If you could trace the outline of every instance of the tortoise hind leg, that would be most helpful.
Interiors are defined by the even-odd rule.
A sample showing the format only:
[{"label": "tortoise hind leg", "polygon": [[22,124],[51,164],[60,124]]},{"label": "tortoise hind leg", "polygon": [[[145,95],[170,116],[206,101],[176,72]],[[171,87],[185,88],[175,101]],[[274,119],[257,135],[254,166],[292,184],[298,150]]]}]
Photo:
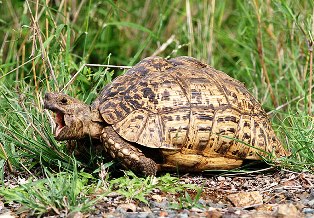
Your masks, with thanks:
[{"label": "tortoise hind leg", "polygon": [[120,160],[125,167],[133,171],[138,174],[142,174],[146,176],[151,175],[156,175],[157,169],[157,164],[151,159],[146,157],[142,152],[142,151],[137,148],[119,136],[114,130],[111,125],[104,128],[104,132],[101,139],[104,143],[105,149],[112,157]]}]

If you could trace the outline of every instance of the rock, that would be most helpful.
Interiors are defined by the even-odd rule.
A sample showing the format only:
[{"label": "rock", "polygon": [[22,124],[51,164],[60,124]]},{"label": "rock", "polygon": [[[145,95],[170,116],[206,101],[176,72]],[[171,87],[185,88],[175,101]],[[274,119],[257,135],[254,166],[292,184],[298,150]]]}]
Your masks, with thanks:
[{"label": "rock", "polygon": [[117,208],[116,210],[118,211],[125,212],[136,212],[136,205],[132,203],[127,203],[129,204],[120,204]]},{"label": "rock", "polygon": [[220,211],[216,210],[211,210],[213,211],[207,211],[206,214],[206,218],[218,218],[222,217],[222,213]]},{"label": "rock", "polygon": [[159,213],[159,217],[168,217],[168,213],[166,211],[162,211]]},{"label": "rock", "polygon": [[196,207],[192,207],[191,210],[193,212],[195,212],[200,213],[204,211],[204,210],[201,209]]},{"label": "rock", "polygon": [[267,204],[263,204],[259,206],[255,209],[258,211],[273,211],[273,205]]},{"label": "rock", "polygon": [[226,178],[221,176],[218,176],[217,179],[219,181],[225,181]]},{"label": "rock", "polygon": [[275,213],[276,217],[281,218],[289,218],[294,217],[299,218],[303,217],[302,215],[293,204],[289,203],[291,204],[285,204],[279,205]]},{"label": "rock", "polygon": [[7,212],[2,214],[1,213],[0,218],[13,218],[16,216],[11,215],[11,212]]},{"label": "rock", "polygon": [[244,214],[239,217],[243,218],[274,218],[276,217],[272,215],[271,212],[261,211],[255,211],[252,213],[248,214]]},{"label": "rock", "polygon": [[314,209],[310,208],[303,208],[302,212],[305,214],[314,214]]},{"label": "rock", "polygon": [[152,218],[155,216],[151,213],[147,212],[129,212],[123,217],[130,218]]},{"label": "rock", "polygon": [[254,191],[252,192],[242,192],[228,195],[227,198],[231,201],[234,206],[239,207],[249,207],[251,206],[263,204],[263,198],[259,191]]},{"label": "rock", "polygon": [[71,213],[66,217],[71,218],[82,218],[85,216],[80,212],[74,212],[76,213]]},{"label": "rock", "polygon": [[159,203],[162,202],[164,198],[160,195],[155,194],[150,197]]},{"label": "rock", "polygon": [[312,208],[314,208],[314,199],[312,200],[311,200],[307,203],[309,207],[310,206]]}]

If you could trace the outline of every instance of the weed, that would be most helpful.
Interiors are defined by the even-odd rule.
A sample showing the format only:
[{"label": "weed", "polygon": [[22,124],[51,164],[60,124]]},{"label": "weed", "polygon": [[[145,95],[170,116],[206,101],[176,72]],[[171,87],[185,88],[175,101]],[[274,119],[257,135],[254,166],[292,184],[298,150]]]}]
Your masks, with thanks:
[{"label": "weed", "polygon": [[[13,188],[5,187],[0,187],[0,194],[5,198],[7,202],[13,201],[22,204],[25,209],[30,209],[33,215],[52,214],[59,214],[62,212],[66,214],[77,212],[82,212],[91,210],[93,205],[106,194],[96,197],[90,197],[90,194],[95,192],[96,187],[94,181],[91,186],[89,182],[97,180],[93,176],[87,173],[77,172],[75,165],[72,173],[62,172],[55,174],[53,174],[44,167],[44,172],[46,178],[28,182],[21,184],[17,187]],[[22,207],[19,211],[23,211]]]}]

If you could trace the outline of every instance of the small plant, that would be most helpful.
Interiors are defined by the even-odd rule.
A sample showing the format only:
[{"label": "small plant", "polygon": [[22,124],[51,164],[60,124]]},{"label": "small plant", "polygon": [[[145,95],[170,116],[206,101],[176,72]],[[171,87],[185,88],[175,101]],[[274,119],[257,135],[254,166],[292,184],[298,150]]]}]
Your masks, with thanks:
[{"label": "small plant", "polygon": [[151,193],[158,190],[169,193],[176,193],[181,192],[187,189],[187,188],[191,189],[195,189],[194,185],[185,184],[181,184],[178,178],[170,176],[168,173],[163,176],[157,178],[155,177],[149,177],[145,178],[137,177],[134,173],[130,171],[126,171],[124,176],[110,181],[111,189],[124,196],[129,201],[135,199],[147,204],[148,204],[146,197]]},{"label": "small plant", "polygon": [[31,210],[33,215],[52,214],[59,214],[62,212],[66,214],[91,210],[93,205],[101,198],[99,197],[93,198],[89,196],[92,193],[97,189],[96,184],[98,183],[92,183],[93,185],[89,185],[90,181],[95,181],[95,178],[90,174],[82,172],[77,172],[76,167],[74,167],[73,173],[66,172],[62,172],[55,174],[53,174],[44,168],[44,171],[46,175],[46,179],[42,179],[26,183],[14,188],[2,187],[0,189],[0,195],[4,196],[5,200],[8,202],[14,201],[14,202],[22,204],[22,208],[18,210],[21,211],[24,209]]},{"label": "small plant", "polygon": [[171,207],[175,209],[183,209],[200,208],[200,209],[204,208],[204,205],[199,202],[203,189],[203,185],[201,188],[197,188],[197,192],[193,199],[190,194],[186,191],[185,190],[184,195],[181,195],[179,199],[179,202],[172,202],[170,206]]},{"label": "small plant", "polygon": [[125,175],[124,176],[110,181],[111,189],[116,190],[116,192],[124,196],[129,201],[133,199],[136,199],[147,204],[148,202],[145,198],[153,189],[155,185],[155,178],[153,177],[141,178],[136,176],[133,172],[129,171],[125,171]]}]

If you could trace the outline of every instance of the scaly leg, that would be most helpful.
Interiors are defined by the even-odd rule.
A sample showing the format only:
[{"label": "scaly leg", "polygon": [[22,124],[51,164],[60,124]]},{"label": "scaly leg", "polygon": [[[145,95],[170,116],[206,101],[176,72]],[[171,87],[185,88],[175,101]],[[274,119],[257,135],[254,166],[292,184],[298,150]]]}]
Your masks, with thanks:
[{"label": "scaly leg", "polygon": [[142,151],[137,148],[130,143],[125,140],[117,134],[111,126],[104,127],[104,132],[101,139],[104,144],[106,151],[114,158],[119,159],[126,168],[130,169],[136,173],[146,175],[144,176],[152,175],[156,175],[158,167],[156,163],[151,159],[146,157],[142,152]]}]

